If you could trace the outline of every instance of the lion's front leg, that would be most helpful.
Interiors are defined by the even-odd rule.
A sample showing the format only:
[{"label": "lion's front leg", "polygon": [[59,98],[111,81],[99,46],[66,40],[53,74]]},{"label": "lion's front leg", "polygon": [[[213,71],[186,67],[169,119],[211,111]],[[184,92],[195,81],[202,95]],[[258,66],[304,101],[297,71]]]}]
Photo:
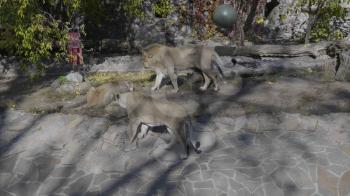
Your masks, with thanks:
[{"label": "lion's front leg", "polygon": [[153,91],[159,90],[163,77],[164,79],[164,75],[160,70],[156,70],[156,74],[157,74],[154,86],[150,89]]}]

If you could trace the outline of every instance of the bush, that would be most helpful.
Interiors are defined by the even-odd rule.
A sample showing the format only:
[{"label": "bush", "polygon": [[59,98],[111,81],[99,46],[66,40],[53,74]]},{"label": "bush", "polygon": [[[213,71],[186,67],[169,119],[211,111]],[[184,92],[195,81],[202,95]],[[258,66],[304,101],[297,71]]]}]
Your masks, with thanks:
[{"label": "bush", "polygon": [[[45,62],[49,62],[53,59],[59,61],[66,60],[66,54],[68,33],[70,28],[73,13],[79,8],[80,0],[66,0],[62,1],[48,0],[0,0],[0,23],[3,29],[1,32],[0,45],[0,50],[9,55],[16,55],[21,63],[21,67],[25,72],[30,65],[35,65],[37,75],[41,74],[45,69]],[[56,7],[64,6],[64,11],[57,11]]]}]

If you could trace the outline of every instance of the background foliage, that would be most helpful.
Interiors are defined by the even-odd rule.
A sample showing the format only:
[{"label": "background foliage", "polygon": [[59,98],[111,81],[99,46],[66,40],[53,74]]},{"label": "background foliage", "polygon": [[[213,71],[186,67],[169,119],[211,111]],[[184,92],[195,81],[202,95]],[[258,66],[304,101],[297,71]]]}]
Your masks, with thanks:
[{"label": "background foliage", "polygon": [[[209,39],[217,35],[224,35],[216,28],[211,19],[213,10],[223,1],[217,0],[194,0],[184,4],[173,4],[173,0],[152,0],[148,1],[138,0],[0,0],[0,54],[14,55],[20,60],[23,70],[34,65],[39,73],[43,72],[47,64],[53,61],[65,61],[67,56],[67,35],[71,28],[76,25],[76,18],[80,16],[84,17],[83,23],[86,28],[86,39],[98,42],[103,39],[108,38],[119,39],[121,34],[130,34],[128,28],[134,19],[144,19],[150,14],[162,18],[170,18],[174,12],[179,16],[178,25],[180,30],[182,25],[191,26],[194,37],[200,39]],[[331,21],[344,18],[347,12],[340,4],[350,0],[297,0],[300,11],[307,11],[313,20],[309,20],[311,41],[315,41],[341,39],[343,36],[341,31],[330,26]],[[250,35],[254,35],[254,24],[263,25],[264,21],[263,13],[267,2],[266,0],[251,0],[241,1],[233,0],[228,2],[237,10],[239,16],[232,28],[223,33],[232,39],[242,43],[247,38],[251,39]],[[280,16],[282,21],[284,16]]]},{"label": "background foliage", "polygon": [[30,65],[35,65],[36,73],[39,74],[43,72],[45,68],[45,64],[53,59],[58,60],[64,60],[66,56],[67,34],[71,26],[71,22],[73,17],[73,13],[79,8],[80,0],[65,0],[61,1],[51,0],[0,0],[0,21],[1,27],[0,50],[9,55],[16,55],[20,61],[24,71]]},{"label": "background foliage", "polygon": [[317,42],[323,40],[335,40],[343,38],[342,32],[340,30],[336,29],[331,25],[331,21],[342,19],[346,16],[347,10],[341,5],[344,3],[350,3],[350,0],[298,0],[297,5],[301,11],[305,12],[309,14],[308,25],[306,32],[305,39],[305,43],[309,43],[310,40]]}]

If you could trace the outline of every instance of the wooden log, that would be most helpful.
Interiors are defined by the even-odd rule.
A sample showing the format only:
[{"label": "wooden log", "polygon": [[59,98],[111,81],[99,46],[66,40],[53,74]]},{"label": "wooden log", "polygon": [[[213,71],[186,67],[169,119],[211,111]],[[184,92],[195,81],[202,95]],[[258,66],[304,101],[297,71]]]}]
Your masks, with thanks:
[{"label": "wooden log", "polygon": [[286,71],[302,69],[308,69],[308,68],[321,70],[326,65],[336,65],[336,59],[330,58],[327,56],[321,56],[315,59],[311,57],[298,57],[286,59],[282,58],[275,60],[263,60],[245,59],[246,61],[240,59],[236,61],[236,65],[233,62],[232,67],[226,67],[223,73],[227,76],[243,75],[244,76],[256,76],[265,74],[269,74]]},{"label": "wooden log", "polygon": [[350,51],[345,51],[339,54],[339,58],[340,62],[338,70],[337,70],[335,79],[339,81],[346,81],[346,80],[350,81]]},{"label": "wooden log", "polygon": [[344,40],[332,42],[323,42],[311,44],[289,45],[258,45],[238,47],[219,46],[215,47],[216,52],[221,56],[239,56],[260,57],[295,57],[310,56],[315,58],[327,54],[328,49],[332,46],[337,49],[341,49],[341,50],[345,49],[350,48],[350,41]]}]

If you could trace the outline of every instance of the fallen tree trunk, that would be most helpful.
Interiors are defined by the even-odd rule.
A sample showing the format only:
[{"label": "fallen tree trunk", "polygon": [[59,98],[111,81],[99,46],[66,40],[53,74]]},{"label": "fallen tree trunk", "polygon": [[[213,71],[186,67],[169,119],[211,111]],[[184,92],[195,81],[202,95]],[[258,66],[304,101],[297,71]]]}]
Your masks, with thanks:
[{"label": "fallen tree trunk", "polygon": [[333,48],[337,50],[341,50],[345,49],[350,48],[350,41],[340,40],[341,41],[329,42],[324,42],[312,44],[288,45],[258,45],[238,47],[239,48],[224,46],[219,46],[215,47],[216,52],[221,56],[239,56],[260,57],[295,57],[310,56],[315,58],[327,54],[329,48]]},{"label": "fallen tree trunk", "polygon": [[295,70],[307,69],[309,68],[313,70],[317,69],[318,70],[322,70],[326,67],[334,67],[334,71],[337,63],[336,59],[329,58],[328,56],[322,56],[315,59],[311,57],[299,57],[287,59],[269,60],[260,60],[251,58],[243,57],[233,58],[232,68],[227,66],[223,69],[224,75],[229,76],[234,76],[238,75],[243,76],[257,76],[265,74],[270,74],[279,72]]}]

